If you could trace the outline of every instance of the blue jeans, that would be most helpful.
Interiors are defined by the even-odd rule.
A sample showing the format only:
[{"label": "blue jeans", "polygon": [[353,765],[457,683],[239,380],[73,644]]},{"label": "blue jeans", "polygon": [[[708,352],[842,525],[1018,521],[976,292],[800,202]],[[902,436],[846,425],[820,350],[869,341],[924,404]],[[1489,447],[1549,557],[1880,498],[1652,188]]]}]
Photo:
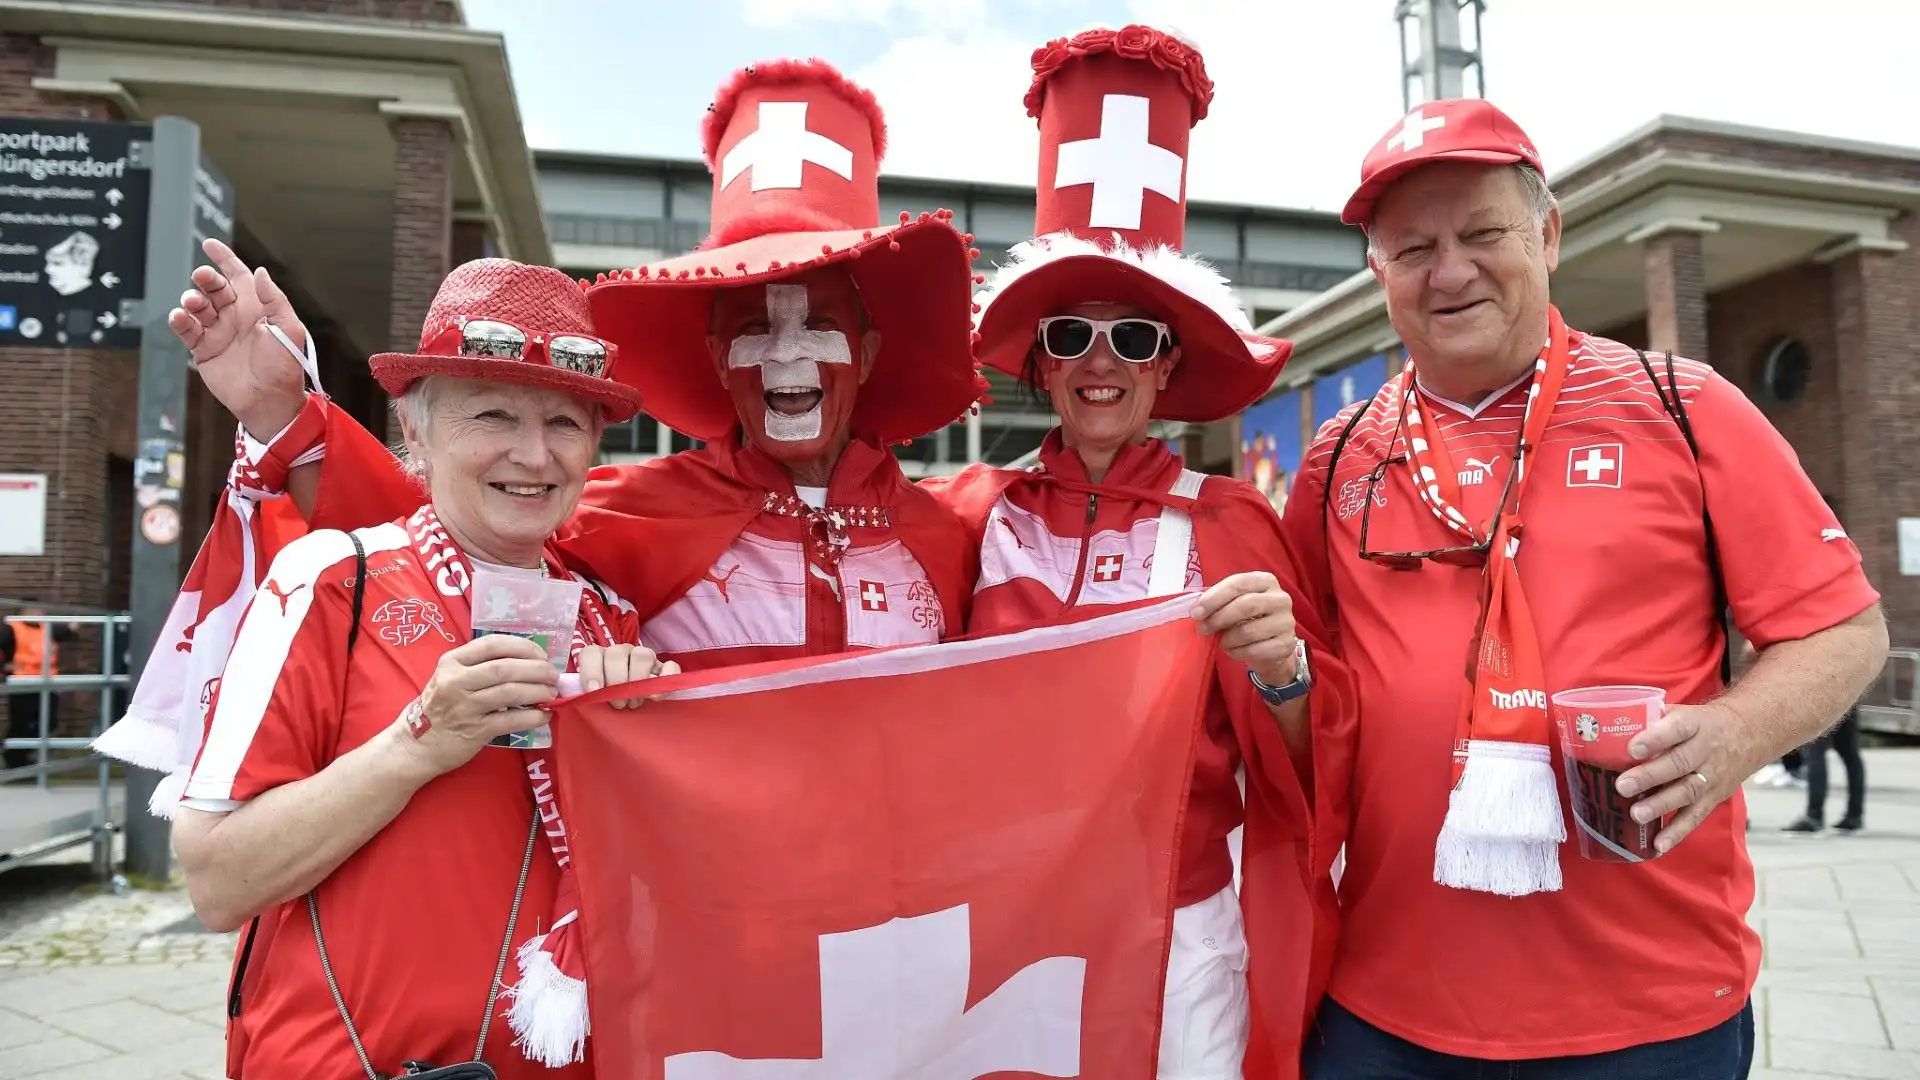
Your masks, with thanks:
[{"label": "blue jeans", "polygon": [[1305,1080],[1683,1080],[1747,1080],[1754,1055],[1755,1030],[1751,1002],[1734,1017],[1717,1026],[1691,1036],[1590,1055],[1510,1061],[1479,1060],[1435,1052],[1373,1027],[1328,997],[1320,1009],[1314,1031],[1309,1034],[1303,1060]]}]

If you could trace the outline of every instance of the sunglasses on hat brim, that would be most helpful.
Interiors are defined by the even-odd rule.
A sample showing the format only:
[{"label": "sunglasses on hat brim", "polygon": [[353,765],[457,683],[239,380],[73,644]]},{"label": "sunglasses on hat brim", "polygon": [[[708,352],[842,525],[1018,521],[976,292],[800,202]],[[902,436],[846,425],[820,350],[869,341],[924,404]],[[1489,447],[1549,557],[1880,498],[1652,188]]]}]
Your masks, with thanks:
[{"label": "sunglasses on hat brim", "polygon": [[594,378],[603,378],[618,347],[596,337],[574,334],[549,335],[498,319],[472,318],[445,327],[422,347],[423,355],[457,356],[480,359],[499,359],[545,364],[555,369]]},{"label": "sunglasses on hat brim", "polygon": [[1063,361],[1074,360],[1086,355],[1100,336],[1104,335],[1113,354],[1127,363],[1142,364],[1153,361],[1173,339],[1167,324],[1154,320],[1133,317],[1109,320],[1097,320],[1075,315],[1043,317],[1037,326],[1037,340],[1048,356]]}]

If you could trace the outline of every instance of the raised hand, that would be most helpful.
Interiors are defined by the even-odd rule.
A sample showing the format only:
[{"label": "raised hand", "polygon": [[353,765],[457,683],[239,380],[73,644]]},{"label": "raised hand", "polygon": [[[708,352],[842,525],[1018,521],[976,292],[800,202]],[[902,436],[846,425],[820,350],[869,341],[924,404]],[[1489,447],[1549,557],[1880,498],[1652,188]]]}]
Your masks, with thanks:
[{"label": "raised hand", "polygon": [[198,373],[210,391],[256,439],[267,440],[293,421],[306,401],[302,370],[295,359],[266,327],[271,322],[299,349],[307,349],[308,334],[287,298],[264,268],[250,269],[226,244],[210,237],[203,242],[203,251],[214,264],[197,267],[191,275],[193,287],[182,294],[180,305],[170,312],[167,325],[190,351]]}]

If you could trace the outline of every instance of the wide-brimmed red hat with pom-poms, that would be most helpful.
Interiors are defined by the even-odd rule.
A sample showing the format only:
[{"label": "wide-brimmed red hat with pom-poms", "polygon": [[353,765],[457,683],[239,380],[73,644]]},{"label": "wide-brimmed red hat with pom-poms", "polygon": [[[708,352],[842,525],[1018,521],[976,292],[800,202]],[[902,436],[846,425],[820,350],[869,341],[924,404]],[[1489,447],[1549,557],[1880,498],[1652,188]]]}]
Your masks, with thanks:
[{"label": "wide-brimmed red hat with pom-poms", "polygon": [[780,60],[743,68],[723,85],[703,124],[704,154],[714,179],[711,236],[691,254],[605,276],[586,290],[597,328],[626,354],[620,377],[641,389],[649,413],[685,435],[708,440],[724,436],[738,424],[734,404],[716,374],[706,340],[715,289],[776,283],[834,263],[847,266],[881,343],[872,370],[860,389],[852,423],[854,433],[890,443],[926,435],[962,416],[987,388],[972,357],[972,238],[957,231],[947,210],[880,225],[877,175],[886,140],[883,114],[873,95],[821,60]]},{"label": "wide-brimmed red hat with pom-poms", "polygon": [[1272,386],[1291,350],[1291,342],[1258,336],[1226,277],[1208,263],[1181,252],[1185,224],[1187,151],[1192,126],[1205,116],[1214,92],[1198,50],[1174,35],[1136,24],[1116,30],[1096,29],[1050,42],[1032,54],[1033,79],[1025,101],[1041,132],[1035,239],[1016,246],[982,291],[978,354],[984,363],[1019,379],[1042,318],[1088,301],[1122,303],[1154,313],[1169,325],[1183,356],[1153,407],[1155,419],[1209,423],[1233,415],[1259,399]]},{"label": "wide-brimmed red hat with pom-poms", "polygon": [[496,258],[469,261],[453,269],[442,282],[423,323],[419,348],[415,353],[379,353],[369,358],[372,375],[391,396],[400,397],[418,379],[437,375],[539,387],[563,392],[602,405],[610,423],[629,419],[640,409],[641,392],[619,380],[619,348],[598,334],[578,283],[560,271]]}]

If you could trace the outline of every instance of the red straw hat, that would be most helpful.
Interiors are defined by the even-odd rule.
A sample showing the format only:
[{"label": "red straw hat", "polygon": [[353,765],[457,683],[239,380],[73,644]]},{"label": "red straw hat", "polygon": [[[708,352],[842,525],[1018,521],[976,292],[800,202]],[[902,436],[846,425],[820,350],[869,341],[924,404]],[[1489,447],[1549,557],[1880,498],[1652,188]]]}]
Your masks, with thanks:
[{"label": "red straw hat", "polygon": [[1378,141],[1363,161],[1361,184],[1342,209],[1343,224],[1366,225],[1376,202],[1399,177],[1420,166],[1446,160],[1500,164],[1527,164],[1544,174],[1540,156],[1525,132],[1501,110],[1483,99],[1444,99],[1422,104],[1411,111]]},{"label": "red straw hat", "polygon": [[1258,337],[1225,276],[1204,261],[1181,253],[1186,209],[1186,161],[1191,127],[1206,115],[1214,90],[1198,51],[1175,35],[1131,24],[1118,30],[1098,29],[1050,42],[1032,54],[1034,77],[1026,98],[1028,113],[1038,119],[1041,136],[1035,239],[1015,247],[982,292],[979,353],[985,364],[1020,378],[1040,319],[1081,302],[1125,303],[1154,313],[1169,324],[1183,358],[1155,402],[1154,419],[1208,422],[1236,414],[1269,390],[1291,350],[1291,342]]},{"label": "red straw hat", "polygon": [[706,339],[715,289],[773,284],[828,265],[846,265],[881,343],[871,372],[859,392],[852,423],[855,433],[891,442],[927,435],[961,416],[987,388],[971,356],[972,238],[955,230],[948,210],[880,226],[877,169],[885,147],[885,121],[875,97],[820,60],[781,60],[742,68],[722,87],[703,124],[704,153],[714,180],[711,235],[694,253],[602,277],[586,291],[598,328],[629,355],[621,376],[642,389],[650,414],[689,437],[721,438],[739,424],[734,404],[716,373]]},{"label": "red straw hat", "polygon": [[602,405],[610,423],[629,419],[640,409],[641,392],[610,377],[619,356],[617,347],[598,336],[578,282],[556,270],[495,258],[474,260],[456,267],[442,283],[424,321],[417,353],[380,353],[370,359],[371,372],[390,396],[399,397],[418,379],[439,375],[552,389]]}]

